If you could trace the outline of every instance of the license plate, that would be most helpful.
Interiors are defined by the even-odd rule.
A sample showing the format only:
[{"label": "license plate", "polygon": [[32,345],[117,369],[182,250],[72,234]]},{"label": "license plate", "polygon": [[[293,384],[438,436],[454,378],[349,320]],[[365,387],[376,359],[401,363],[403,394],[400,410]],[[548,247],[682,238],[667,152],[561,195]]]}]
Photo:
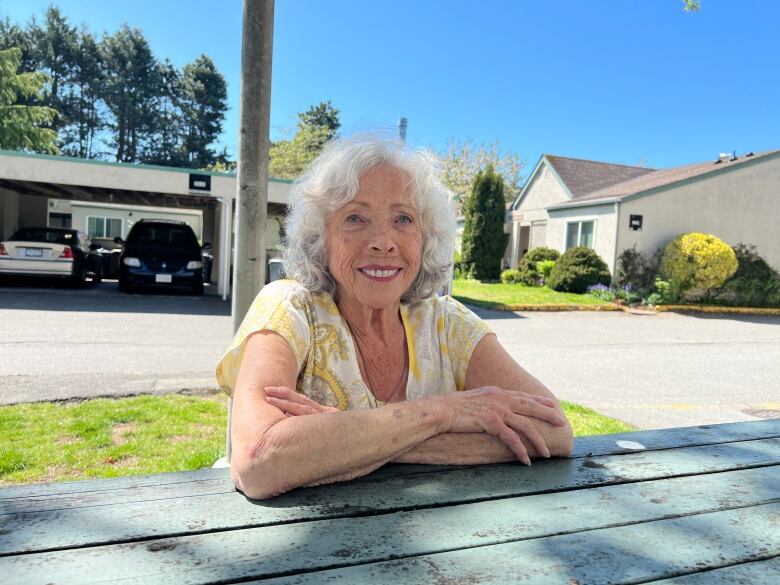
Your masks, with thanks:
[{"label": "license plate", "polygon": [[170,274],[156,274],[155,277],[155,282],[158,283],[172,283],[172,275]]},{"label": "license plate", "polygon": [[43,253],[43,249],[30,248],[26,248],[25,251],[25,256],[28,257],[42,257]]}]

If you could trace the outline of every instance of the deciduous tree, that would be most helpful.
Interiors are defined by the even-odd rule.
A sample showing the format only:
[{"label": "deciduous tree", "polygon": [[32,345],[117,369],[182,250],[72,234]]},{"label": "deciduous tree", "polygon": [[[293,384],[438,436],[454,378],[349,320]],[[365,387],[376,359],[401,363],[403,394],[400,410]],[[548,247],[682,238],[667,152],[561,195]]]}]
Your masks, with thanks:
[{"label": "deciduous tree", "polygon": [[460,141],[451,138],[445,151],[440,153],[442,160],[442,180],[449,189],[453,191],[458,208],[462,212],[462,205],[469,193],[476,177],[480,170],[490,166],[504,179],[504,195],[507,202],[512,201],[519,192],[522,186],[522,169],[525,163],[521,159],[518,154],[511,152],[505,152],[498,141],[487,144],[476,146],[472,140]]}]

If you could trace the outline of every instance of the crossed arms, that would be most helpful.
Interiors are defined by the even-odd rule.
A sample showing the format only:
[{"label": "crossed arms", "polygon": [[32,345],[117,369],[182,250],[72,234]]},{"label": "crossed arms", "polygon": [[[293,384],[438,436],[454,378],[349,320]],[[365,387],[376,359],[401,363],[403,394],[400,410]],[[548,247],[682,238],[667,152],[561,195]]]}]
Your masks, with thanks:
[{"label": "crossed arms", "polygon": [[231,472],[237,488],[253,499],[266,499],[297,487],[349,480],[366,474],[389,462],[441,464],[474,464],[518,460],[528,464],[533,457],[568,456],[572,448],[572,430],[557,400],[547,388],[518,365],[491,334],[485,336],[475,348],[467,372],[464,392],[454,392],[390,404],[377,409],[341,411],[322,406],[293,391],[297,375],[297,362],[287,342],[276,333],[261,330],[248,339],[234,394],[232,421],[232,444]]}]

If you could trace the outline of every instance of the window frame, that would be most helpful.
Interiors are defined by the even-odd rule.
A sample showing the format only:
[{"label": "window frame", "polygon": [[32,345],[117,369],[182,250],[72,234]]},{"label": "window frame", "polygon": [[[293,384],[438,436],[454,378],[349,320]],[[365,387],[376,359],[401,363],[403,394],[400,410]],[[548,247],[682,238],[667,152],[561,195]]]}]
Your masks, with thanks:
[{"label": "window frame", "polygon": [[571,247],[579,247],[583,246],[582,242],[582,223],[593,223],[592,237],[593,245],[589,246],[584,246],[595,250],[597,227],[598,220],[594,218],[591,219],[582,219],[566,222],[564,228],[564,251],[569,250],[568,243],[568,238],[569,226],[576,224],[578,225],[577,232],[577,241],[576,245]]},{"label": "window frame", "polygon": [[[107,227],[109,221],[119,221],[119,237],[124,238],[125,231],[124,220],[121,218],[104,216],[86,215],[86,234],[89,239],[99,238],[104,239],[109,239],[117,236],[106,236]],[[89,225],[91,219],[99,220],[103,220],[103,226],[102,235],[95,234],[90,236]]]}]

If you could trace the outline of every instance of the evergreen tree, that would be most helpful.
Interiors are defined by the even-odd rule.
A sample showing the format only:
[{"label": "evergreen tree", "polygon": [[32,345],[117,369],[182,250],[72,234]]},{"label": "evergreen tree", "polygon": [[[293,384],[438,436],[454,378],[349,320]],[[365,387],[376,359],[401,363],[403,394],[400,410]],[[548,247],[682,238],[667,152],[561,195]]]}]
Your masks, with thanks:
[{"label": "evergreen tree", "polygon": [[184,129],[183,146],[188,167],[204,168],[217,162],[217,155],[211,146],[219,137],[227,108],[227,86],[224,78],[219,72],[211,59],[205,55],[201,55],[192,63],[184,66],[181,86],[182,124]]},{"label": "evergreen tree", "polygon": [[162,81],[158,64],[145,37],[139,29],[133,29],[125,25],[122,29],[102,40],[101,49],[105,79],[101,96],[112,116],[108,124],[111,134],[109,144],[114,150],[115,160],[122,162],[136,162],[148,151],[153,140],[158,108],[162,92]]},{"label": "evergreen tree", "polygon": [[327,142],[335,136],[340,125],[339,116],[339,110],[333,107],[330,100],[311,107],[306,111],[298,114],[299,121],[296,134],[289,140],[281,140],[272,144],[269,153],[269,174],[274,178],[296,179],[320,153]]},{"label": "evergreen tree", "polygon": [[479,280],[498,280],[501,272],[501,260],[508,244],[508,234],[504,234],[505,206],[503,177],[495,173],[493,165],[488,165],[486,169],[478,173],[474,181],[471,193],[464,206],[465,222],[462,243],[461,267],[466,275]]},{"label": "evergreen tree", "polygon": [[42,104],[56,110],[60,114],[53,120],[53,129],[58,132],[64,127],[70,125],[78,107],[78,97],[74,95],[73,86],[71,82],[71,71],[78,49],[78,37],[76,29],[68,23],[67,18],[62,15],[58,8],[51,6],[45,12],[43,24],[39,24],[34,20],[29,24],[28,33],[31,44],[31,63],[36,71],[43,73],[48,77]]},{"label": "evergreen tree", "polygon": [[337,132],[341,125],[339,118],[339,110],[333,106],[330,100],[326,102],[321,102],[315,106],[311,106],[307,111],[298,114],[298,131],[307,128],[314,128],[327,127],[328,140],[336,136]]},{"label": "evergreen tree", "polygon": [[0,51],[0,149],[17,150],[28,150],[40,152],[57,153],[56,140],[56,131],[46,127],[51,125],[56,115],[56,111],[46,106],[30,105],[29,100],[42,97],[46,79],[45,74],[32,72],[18,73],[23,53],[17,47]]},{"label": "evergreen tree", "polygon": [[93,158],[99,155],[97,139],[106,126],[103,103],[100,96],[104,78],[103,67],[98,44],[94,36],[84,28],[77,35],[76,47],[72,55],[68,79],[69,85],[68,120],[59,132],[60,148],[64,154],[84,158]]}]

